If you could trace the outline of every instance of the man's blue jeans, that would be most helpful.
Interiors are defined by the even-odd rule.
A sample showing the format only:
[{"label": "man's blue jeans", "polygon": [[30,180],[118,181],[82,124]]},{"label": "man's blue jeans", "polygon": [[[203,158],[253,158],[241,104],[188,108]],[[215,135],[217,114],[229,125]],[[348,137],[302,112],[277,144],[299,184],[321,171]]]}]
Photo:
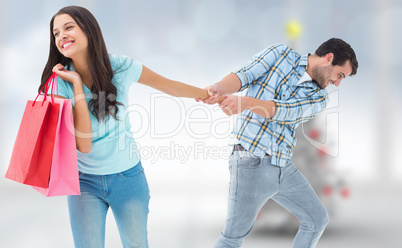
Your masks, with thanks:
[{"label": "man's blue jeans", "polygon": [[326,210],[307,180],[292,163],[284,167],[279,167],[271,164],[271,157],[266,156],[262,159],[246,151],[234,151],[229,160],[230,177],[229,198],[226,223],[224,229],[214,247],[217,248],[232,248],[241,246],[244,238],[251,230],[258,214],[264,204],[268,199],[272,199],[296,216],[300,222],[300,226],[293,243],[293,248],[310,248],[315,247],[328,222],[328,215]]},{"label": "man's blue jeans", "polygon": [[140,161],[137,165],[123,172],[109,175],[95,175],[80,173],[80,179],[81,195],[72,196],[68,196],[68,203],[70,215],[70,221],[74,239],[75,248],[103,248],[105,239],[105,225],[107,210],[111,208],[119,231],[121,240],[124,248],[148,248],[147,233],[147,219],[149,210],[148,208],[150,196],[148,184]]}]

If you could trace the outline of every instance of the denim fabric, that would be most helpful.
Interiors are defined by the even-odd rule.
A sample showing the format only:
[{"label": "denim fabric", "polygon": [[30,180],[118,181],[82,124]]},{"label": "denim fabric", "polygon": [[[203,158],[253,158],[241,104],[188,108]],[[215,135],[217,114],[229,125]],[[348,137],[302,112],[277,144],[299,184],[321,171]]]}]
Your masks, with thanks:
[{"label": "denim fabric", "polygon": [[150,197],[148,184],[140,161],[137,165],[123,172],[109,175],[95,175],[80,173],[80,179],[81,195],[73,196],[68,196],[68,202],[71,226],[76,248],[100,248],[104,247],[105,235],[105,225],[107,210],[111,208],[119,231],[122,244],[124,248],[148,248],[147,233],[147,221],[149,209],[148,207]]},{"label": "denim fabric", "polygon": [[300,222],[300,226],[293,243],[293,248],[310,248],[315,247],[325,228],[328,222],[328,215],[326,210],[318,198],[316,194],[306,179],[291,162],[284,167],[275,166],[271,164],[271,158],[267,156],[260,158],[246,151],[234,151],[229,160],[230,180],[228,209],[227,213],[227,217],[224,229],[214,247],[217,248],[241,247],[244,238],[252,229],[257,216],[263,205],[268,199],[272,199],[296,216]]}]

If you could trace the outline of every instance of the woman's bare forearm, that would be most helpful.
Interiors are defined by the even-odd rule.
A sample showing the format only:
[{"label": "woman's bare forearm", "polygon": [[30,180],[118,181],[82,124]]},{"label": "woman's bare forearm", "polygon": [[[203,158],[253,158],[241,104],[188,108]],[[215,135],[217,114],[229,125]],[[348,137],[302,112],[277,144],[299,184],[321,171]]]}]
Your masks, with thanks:
[{"label": "woman's bare forearm", "polygon": [[77,148],[80,152],[87,153],[91,152],[92,140],[92,127],[91,122],[90,115],[86,99],[85,94],[83,90],[83,86],[82,82],[73,83],[74,87],[74,104],[75,106],[73,110],[74,122],[75,129],[76,143]]}]

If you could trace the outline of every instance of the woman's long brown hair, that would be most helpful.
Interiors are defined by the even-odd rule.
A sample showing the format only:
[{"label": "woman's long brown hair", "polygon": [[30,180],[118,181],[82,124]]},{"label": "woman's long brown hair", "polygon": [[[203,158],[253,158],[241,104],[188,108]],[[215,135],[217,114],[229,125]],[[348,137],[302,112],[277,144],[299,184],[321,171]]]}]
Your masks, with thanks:
[{"label": "woman's long brown hair", "polygon": [[39,86],[38,93],[49,77],[51,76],[53,67],[59,63],[71,69],[72,61],[71,59],[66,57],[60,53],[56,46],[53,32],[54,20],[56,16],[63,14],[67,14],[71,16],[86,35],[88,39],[88,46],[89,66],[93,82],[91,90],[92,94],[92,98],[89,102],[89,109],[98,120],[98,121],[103,120],[110,115],[117,119],[117,114],[118,110],[117,105],[123,105],[116,101],[117,92],[117,88],[112,82],[113,76],[114,74],[106,47],[101,30],[98,23],[92,13],[83,7],[75,6],[69,6],[61,9],[53,16],[50,22],[50,47],[48,60],[42,74],[40,88]]}]

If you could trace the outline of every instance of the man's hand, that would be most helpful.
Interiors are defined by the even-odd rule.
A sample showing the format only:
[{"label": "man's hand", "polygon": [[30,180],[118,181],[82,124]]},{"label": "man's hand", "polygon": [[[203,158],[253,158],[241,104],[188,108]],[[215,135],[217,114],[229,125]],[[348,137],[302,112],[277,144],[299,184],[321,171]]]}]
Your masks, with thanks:
[{"label": "man's hand", "polygon": [[213,85],[206,88],[204,88],[208,93],[210,96],[209,98],[203,99],[196,99],[197,102],[201,102],[200,101],[206,104],[214,104],[218,103],[220,99],[222,100],[223,98],[219,96],[219,95],[216,90],[216,87]]},{"label": "man's hand", "polygon": [[220,81],[204,89],[207,90],[210,97],[205,99],[196,99],[197,102],[203,101],[201,102],[208,104],[213,104],[220,103],[225,99],[224,96],[230,95],[234,93],[239,91],[241,87],[241,82],[237,75],[233,73],[230,73],[230,74],[226,76]]},{"label": "man's hand", "polygon": [[225,96],[223,101],[219,104],[219,106],[225,114],[229,116],[241,113],[242,112],[247,108],[248,104],[248,98],[246,97],[244,97],[232,95],[228,96]]}]

